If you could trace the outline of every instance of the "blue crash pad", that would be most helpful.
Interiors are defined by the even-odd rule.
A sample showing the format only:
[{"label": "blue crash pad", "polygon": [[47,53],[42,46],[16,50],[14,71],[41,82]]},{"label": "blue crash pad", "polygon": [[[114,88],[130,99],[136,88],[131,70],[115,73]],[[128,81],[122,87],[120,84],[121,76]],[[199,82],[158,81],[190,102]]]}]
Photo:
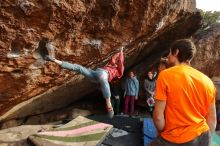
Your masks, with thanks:
[{"label": "blue crash pad", "polygon": [[144,146],[147,146],[152,140],[156,138],[157,134],[156,129],[154,125],[153,120],[152,118],[144,118],[143,125],[144,140]]}]

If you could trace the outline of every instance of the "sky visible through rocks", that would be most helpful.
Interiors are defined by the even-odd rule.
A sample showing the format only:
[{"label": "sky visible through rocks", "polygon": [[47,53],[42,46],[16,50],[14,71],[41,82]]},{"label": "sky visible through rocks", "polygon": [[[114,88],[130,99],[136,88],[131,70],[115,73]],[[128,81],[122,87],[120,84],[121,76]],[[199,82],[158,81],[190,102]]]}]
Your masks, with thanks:
[{"label": "sky visible through rocks", "polygon": [[220,11],[220,0],[196,0],[196,4],[198,9],[201,9],[205,11]]}]

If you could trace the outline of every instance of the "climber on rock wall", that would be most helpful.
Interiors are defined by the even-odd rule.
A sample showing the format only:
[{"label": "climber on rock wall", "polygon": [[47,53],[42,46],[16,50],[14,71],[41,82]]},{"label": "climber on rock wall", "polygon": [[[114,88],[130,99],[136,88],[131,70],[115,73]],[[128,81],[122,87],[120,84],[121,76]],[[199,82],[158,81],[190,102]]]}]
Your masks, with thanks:
[{"label": "climber on rock wall", "polygon": [[119,79],[123,76],[124,68],[124,58],[123,51],[124,47],[122,47],[120,48],[120,52],[113,55],[108,63],[103,67],[98,68],[95,70],[90,69],[85,67],[78,64],[74,64],[64,61],[57,60],[55,57],[55,53],[53,45],[51,43],[47,43],[46,46],[48,53],[48,54],[45,58],[46,60],[51,61],[52,61],[58,64],[63,68],[79,73],[83,75],[87,78],[92,81],[94,81],[100,84],[100,86],[104,99],[105,97],[106,103],[106,108],[108,112],[108,116],[112,119],[114,115],[114,111],[111,104],[111,98],[110,100],[111,95],[109,82],[110,82],[114,79]]}]

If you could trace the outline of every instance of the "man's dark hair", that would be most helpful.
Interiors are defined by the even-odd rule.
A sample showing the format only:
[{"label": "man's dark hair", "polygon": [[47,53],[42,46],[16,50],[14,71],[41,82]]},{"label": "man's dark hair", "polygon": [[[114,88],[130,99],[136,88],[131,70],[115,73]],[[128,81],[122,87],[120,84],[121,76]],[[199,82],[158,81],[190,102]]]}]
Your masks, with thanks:
[{"label": "man's dark hair", "polygon": [[178,48],[179,52],[177,57],[180,63],[181,62],[187,62],[191,61],[191,60],[194,56],[194,55],[196,52],[196,48],[193,42],[189,39],[179,39],[181,40],[177,40],[171,45],[170,50],[171,48],[171,53],[174,54],[175,54]]}]

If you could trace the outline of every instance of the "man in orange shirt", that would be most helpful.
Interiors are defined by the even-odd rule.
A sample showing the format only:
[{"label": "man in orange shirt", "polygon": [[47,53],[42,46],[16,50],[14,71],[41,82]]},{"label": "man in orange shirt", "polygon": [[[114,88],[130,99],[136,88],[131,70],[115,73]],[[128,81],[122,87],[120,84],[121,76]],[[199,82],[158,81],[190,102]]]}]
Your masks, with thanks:
[{"label": "man in orange shirt", "polygon": [[153,114],[154,124],[158,131],[159,136],[148,145],[153,146],[174,146],[178,145],[191,146],[209,146],[210,142],[211,132],[214,132],[216,127],[216,114],[215,103],[216,89],[213,83],[207,76],[195,69],[190,66],[190,62],[194,55],[196,51],[196,49],[192,41],[185,39],[175,41],[171,46],[170,51],[168,58],[168,63],[173,66],[164,70],[160,73],[156,84],[156,96],[155,109]]}]

